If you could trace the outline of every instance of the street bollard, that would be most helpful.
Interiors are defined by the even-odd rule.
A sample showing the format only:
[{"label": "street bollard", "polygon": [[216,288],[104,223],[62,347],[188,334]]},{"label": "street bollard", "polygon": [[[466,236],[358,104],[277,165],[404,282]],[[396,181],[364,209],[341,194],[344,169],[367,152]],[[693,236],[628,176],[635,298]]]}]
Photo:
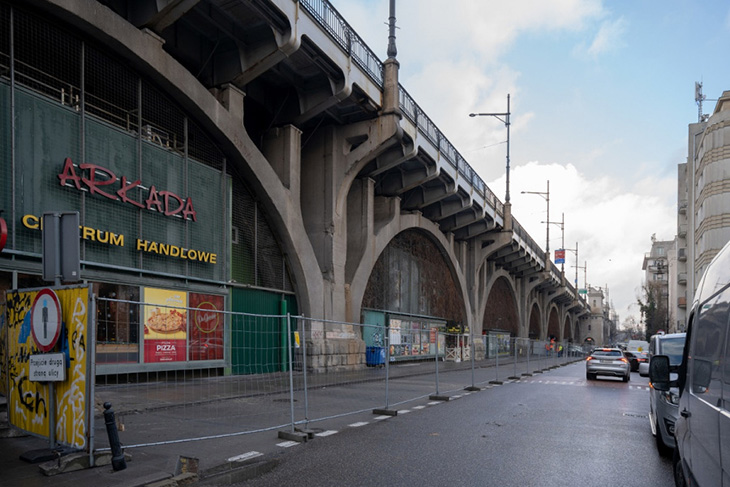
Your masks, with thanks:
[{"label": "street bollard", "polygon": [[104,405],[105,411],[103,412],[112,455],[112,466],[114,471],[124,470],[126,468],[126,464],[123,451],[122,451],[118,435],[114,413],[111,409],[111,402],[105,402]]}]

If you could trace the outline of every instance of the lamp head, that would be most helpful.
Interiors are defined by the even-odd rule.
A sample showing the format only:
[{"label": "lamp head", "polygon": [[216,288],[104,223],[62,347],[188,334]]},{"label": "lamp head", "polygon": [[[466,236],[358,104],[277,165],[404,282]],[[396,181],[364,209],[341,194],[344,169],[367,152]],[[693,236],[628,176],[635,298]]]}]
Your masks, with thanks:
[{"label": "lamp head", "polygon": [[470,113],[469,116],[472,117],[476,117],[476,113]]}]

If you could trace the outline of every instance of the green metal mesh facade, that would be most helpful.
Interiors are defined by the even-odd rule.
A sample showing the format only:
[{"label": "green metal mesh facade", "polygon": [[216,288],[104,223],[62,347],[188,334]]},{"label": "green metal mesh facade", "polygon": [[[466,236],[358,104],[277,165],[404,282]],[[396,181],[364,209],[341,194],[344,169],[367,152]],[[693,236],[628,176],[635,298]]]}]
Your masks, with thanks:
[{"label": "green metal mesh facade", "polygon": [[[58,25],[26,11],[0,2],[0,209],[12,232],[5,248],[41,258],[41,231],[22,225],[25,214],[39,218],[47,211],[80,211],[81,225],[93,229],[94,236],[82,239],[81,258],[87,266],[99,265],[158,275],[181,276],[222,283],[231,278],[240,283],[274,289],[292,290],[285,260],[265,215],[240,177],[232,176],[224,154],[208,134],[160,89],[100,48]],[[76,173],[83,177],[79,164],[95,164],[129,182],[140,180],[142,188],[131,190],[127,196],[144,206],[151,186],[192,201],[198,220],[169,216],[89,192],[87,187],[76,188],[71,181],[62,187],[59,177],[67,157],[73,161]],[[137,239],[215,254],[215,264],[136,250]],[[122,236],[124,245],[108,244],[109,238]],[[120,188],[121,180],[104,188],[113,193]],[[230,239],[233,225],[237,239]],[[14,37],[10,38],[12,20]]]}]

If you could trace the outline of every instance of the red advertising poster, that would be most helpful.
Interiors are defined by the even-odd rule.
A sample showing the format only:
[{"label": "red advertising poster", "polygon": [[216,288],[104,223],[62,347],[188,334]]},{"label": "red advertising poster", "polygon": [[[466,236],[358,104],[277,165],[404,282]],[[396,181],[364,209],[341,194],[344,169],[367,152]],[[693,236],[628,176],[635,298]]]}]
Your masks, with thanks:
[{"label": "red advertising poster", "polygon": [[189,360],[222,360],[224,356],[223,338],[224,334],[224,316],[222,312],[224,304],[223,296],[193,293],[189,293],[189,298],[191,311],[190,329],[189,333],[190,339]]},{"label": "red advertising poster", "polygon": [[187,332],[187,296],[184,291],[180,291],[152,288],[144,288],[144,309],[143,313],[144,323],[144,361],[148,363],[155,362],[186,361]]}]

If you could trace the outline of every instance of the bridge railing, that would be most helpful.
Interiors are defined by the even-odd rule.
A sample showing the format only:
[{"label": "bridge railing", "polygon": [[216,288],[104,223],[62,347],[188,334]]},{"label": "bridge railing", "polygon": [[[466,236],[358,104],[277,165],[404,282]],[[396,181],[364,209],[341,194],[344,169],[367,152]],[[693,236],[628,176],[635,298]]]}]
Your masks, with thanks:
[{"label": "bridge railing", "polygon": [[[384,84],[383,69],[383,64],[333,6],[326,0],[294,0],[299,2],[303,7],[372,80],[378,86],[383,88]],[[472,184],[475,191],[484,198],[487,203],[493,206],[498,214],[503,215],[504,211],[503,204],[489,188],[481,178],[467,162],[403,87],[399,84],[399,103],[402,112],[441,153],[451,164],[465,180]]]}]

